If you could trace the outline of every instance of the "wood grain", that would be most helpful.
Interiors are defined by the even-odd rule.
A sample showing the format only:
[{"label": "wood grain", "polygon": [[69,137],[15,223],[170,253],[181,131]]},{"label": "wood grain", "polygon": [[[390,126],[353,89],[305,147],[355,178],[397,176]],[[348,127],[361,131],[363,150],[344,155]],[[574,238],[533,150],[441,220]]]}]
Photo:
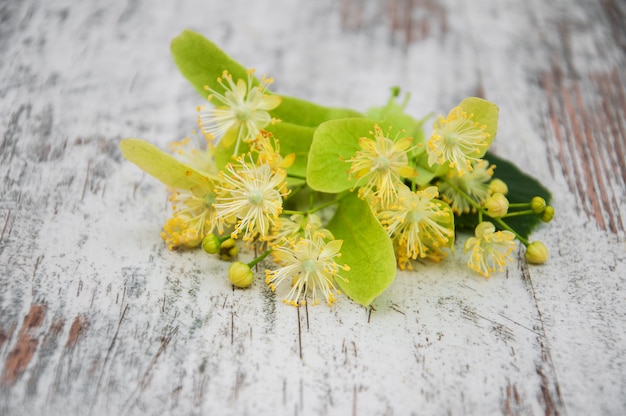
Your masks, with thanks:
[{"label": "wood grain", "polygon": [[[337,1],[185,1],[157,6],[145,0],[95,2],[25,0],[21,2],[0,1],[0,371],[0,415],[209,414],[387,414],[620,415],[626,413],[626,311],[623,285],[626,274],[626,54],[625,5],[617,0],[490,1],[431,0]],[[260,279],[248,290],[235,290],[226,280],[227,264],[198,252],[168,252],[158,235],[168,210],[164,187],[122,159],[117,145],[122,137],[142,137],[162,147],[195,129],[195,107],[202,101],[176,70],[169,54],[169,40],[187,27],[205,34],[244,64],[276,78],[275,90],[322,103],[363,109],[386,102],[390,86],[398,85],[412,94],[409,110],[417,116],[445,112],[466,96],[477,95],[497,102],[502,116],[494,150],[540,178],[553,191],[556,219],[533,234],[550,248],[550,262],[540,267],[526,265],[522,248],[507,271],[486,281],[466,268],[460,240],[455,253],[440,264],[418,263],[415,272],[400,272],[392,286],[367,309],[341,298],[335,307],[288,308]],[[244,249],[241,260],[254,257]]]}]

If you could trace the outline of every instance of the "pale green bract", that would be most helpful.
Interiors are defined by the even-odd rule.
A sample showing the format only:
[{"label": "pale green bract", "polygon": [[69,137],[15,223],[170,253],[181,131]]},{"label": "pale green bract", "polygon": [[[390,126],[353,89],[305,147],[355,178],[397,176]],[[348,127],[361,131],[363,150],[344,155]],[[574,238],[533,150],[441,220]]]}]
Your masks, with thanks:
[{"label": "pale green bract", "polygon": [[185,164],[151,144],[141,139],[127,138],[120,141],[120,148],[124,157],[135,164],[141,169],[171,188],[192,191],[203,186],[207,186],[212,187],[210,176],[197,170],[189,165]]},{"label": "pale green bract", "polygon": [[[489,133],[488,144],[491,145],[496,136],[498,128],[498,118],[499,110],[497,106],[493,103],[484,99],[475,97],[467,97],[459,105],[465,112],[474,116],[473,120],[479,124],[487,126],[485,131]],[[477,157],[483,157],[486,151],[481,154]]]}]

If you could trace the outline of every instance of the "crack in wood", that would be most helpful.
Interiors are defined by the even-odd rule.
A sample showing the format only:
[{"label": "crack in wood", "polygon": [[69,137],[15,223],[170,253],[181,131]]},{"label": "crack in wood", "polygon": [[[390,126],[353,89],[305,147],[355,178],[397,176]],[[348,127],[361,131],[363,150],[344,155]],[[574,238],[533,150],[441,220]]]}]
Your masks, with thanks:
[{"label": "crack in wood", "polygon": [[99,395],[102,379],[106,370],[107,363],[108,363],[113,349],[119,334],[120,328],[129,306],[130,305],[126,304],[118,321],[117,327],[106,354],[96,383],[95,393],[90,406],[89,415],[93,414],[94,407],[97,401]]},{"label": "crack in wood", "polygon": [[367,323],[370,324],[371,322],[371,320],[372,312],[377,310],[374,307],[370,305],[368,309],[368,318]]},{"label": "crack in wood", "polygon": [[560,384],[558,380],[558,376],[552,358],[550,348],[543,342],[548,343],[546,333],[543,316],[539,306],[539,302],[537,298],[531,276],[526,262],[521,262],[521,270],[523,279],[527,282],[531,292],[540,325],[540,329],[541,337],[539,341],[542,353],[542,361],[548,365],[554,379],[554,393],[548,386],[548,381],[542,368],[538,365],[536,367],[537,373],[541,378],[541,392],[544,399],[544,409],[546,415],[559,415],[561,410],[563,414],[567,414],[564,401],[560,392]]},{"label": "crack in wood", "polygon": [[8,225],[9,219],[11,214],[11,210],[9,208],[6,214],[4,224],[1,232],[0,233],[0,243],[1,243]]},{"label": "crack in wood", "polygon": [[301,360],[303,359],[302,344],[302,331],[301,327],[300,310],[300,306],[296,306],[297,311],[298,329],[298,342],[299,356]]},{"label": "crack in wood", "polygon": [[80,201],[82,202],[84,199],[87,187],[91,165],[91,160],[89,160],[87,165],[87,169],[85,175],[85,177],[82,190]]},{"label": "crack in wood", "polygon": [[[124,414],[129,412],[137,402],[138,399],[148,386],[151,380],[151,374],[159,358],[165,351],[173,338],[178,332],[179,327],[177,326],[167,332],[167,335],[161,337],[159,348],[152,358],[146,369],[143,373],[143,376],[134,390],[129,396],[122,407],[125,411],[120,412]],[[134,403],[130,404],[133,399]],[[170,328],[169,326],[164,329]]]}]

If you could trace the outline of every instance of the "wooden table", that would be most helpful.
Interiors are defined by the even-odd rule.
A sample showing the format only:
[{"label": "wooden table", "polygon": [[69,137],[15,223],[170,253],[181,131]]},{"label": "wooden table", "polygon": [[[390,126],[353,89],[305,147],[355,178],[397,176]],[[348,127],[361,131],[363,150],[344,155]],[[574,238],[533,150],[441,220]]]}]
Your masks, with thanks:
[{"label": "wooden table", "polygon": [[[0,412],[5,415],[395,414],[626,415],[625,225],[626,221],[626,6],[620,0],[504,0],[268,1],[83,1],[3,0],[0,5]],[[234,290],[226,279],[227,264],[198,252],[167,251],[158,234],[168,213],[165,187],[122,158],[117,144],[122,137],[141,137],[162,147],[195,129],[195,107],[203,101],[177,71],[169,53],[169,40],[188,27],[206,35],[244,64],[276,78],[273,90],[330,105],[364,109],[385,103],[391,85],[412,93],[409,111],[416,116],[445,112],[466,96],[480,95],[500,105],[500,127],[494,150],[542,180],[553,191],[556,219],[533,234],[550,248],[551,259],[543,266],[527,266],[522,251],[506,272],[487,280],[467,270],[461,244],[442,264],[418,264],[414,272],[400,272],[392,286],[367,309],[342,297],[334,307],[287,307],[259,280],[248,290]]]}]

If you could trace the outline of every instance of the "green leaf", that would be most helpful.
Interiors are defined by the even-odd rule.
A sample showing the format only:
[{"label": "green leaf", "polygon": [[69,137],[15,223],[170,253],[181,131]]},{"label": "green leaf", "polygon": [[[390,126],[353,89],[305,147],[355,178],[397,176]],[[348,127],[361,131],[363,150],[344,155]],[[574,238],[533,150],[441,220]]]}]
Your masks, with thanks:
[{"label": "green leaf", "polygon": [[[538,180],[525,173],[512,163],[489,152],[483,158],[496,165],[493,178],[498,178],[504,181],[508,186],[509,190],[507,197],[510,203],[527,203],[535,196],[543,197],[549,205],[551,199],[551,195],[548,189],[543,186]],[[524,238],[528,238],[531,232],[542,222],[538,215],[525,215],[518,217],[503,218],[504,221]],[[456,218],[456,227],[474,228],[478,223],[478,214],[466,214]]]},{"label": "green leaf", "polygon": [[[199,94],[206,98],[208,94],[205,85],[217,91],[222,91],[223,87],[217,82],[217,78],[222,76],[224,69],[232,75],[233,80],[242,79],[247,80],[247,69],[212,42],[196,32],[186,30],[172,40],[170,49],[175,62],[181,73],[194,87]],[[361,116],[360,113],[349,109],[325,107],[298,98],[282,96],[282,102],[277,108],[270,112],[271,115],[285,122],[304,126],[315,127],[325,121],[332,119]],[[252,85],[258,85],[259,81],[256,77],[252,77]]]},{"label": "green leaf", "polygon": [[350,266],[350,271],[340,273],[348,282],[337,279],[337,283],[347,296],[362,305],[367,306],[392,283],[396,275],[396,262],[392,244],[386,232],[372,213],[368,203],[358,198],[355,193],[351,193],[342,200],[333,218],[327,227],[337,239],[343,240],[341,262]]},{"label": "green leaf", "polygon": [[309,153],[306,177],[309,185],[312,189],[323,192],[337,193],[354,187],[356,181],[348,179],[348,172],[350,164],[345,162],[357,153],[360,149],[358,141],[360,137],[371,137],[371,132],[375,123],[371,120],[362,118],[333,120],[323,123],[316,129]]},{"label": "green leaf", "polygon": [[[185,30],[171,41],[170,49],[174,60],[181,73],[194,87],[199,94],[204,97],[209,96],[204,86],[208,86],[218,91],[224,89],[216,82],[225,69],[232,75],[234,80],[241,79],[247,79],[247,69],[233,59],[215,44],[196,32]],[[253,78],[253,85],[260,83],[257,79]]]},{"label": "green leaf", "polygon": [[[468,97],[462,101],[459,105],[467,114],[473,114],[473,120],[481,125],[486,125],[486,131],[490,136],[487,141],[491,145],[497,133],[498,125],[498,117],[499,109],[494,103],[477,97]],[[478,155],[479,158],[483,156],[489,146],[487,146],[482,154]]]},{"label": "green leaf", "polygon": [[171,188],[189,190],[193,192],[208,187],[212,188],[211,178],[190,166],[179,161],[172,156],[164,152],[155,146],[143,140],[133,138],[123,139],[120,143],[120,148],[124,157],[135,164],[141,169]]},{"label": "green leaf", "polygon": [[297,98],[281,95],[282,99],[281,103],[277,108],[270,112],[271,115],[285,122],[310,127],[316,127],[326,121],[336,119],[358,117],[363,117],[360,113],[354,110],[342,108],[327,107]]}]

